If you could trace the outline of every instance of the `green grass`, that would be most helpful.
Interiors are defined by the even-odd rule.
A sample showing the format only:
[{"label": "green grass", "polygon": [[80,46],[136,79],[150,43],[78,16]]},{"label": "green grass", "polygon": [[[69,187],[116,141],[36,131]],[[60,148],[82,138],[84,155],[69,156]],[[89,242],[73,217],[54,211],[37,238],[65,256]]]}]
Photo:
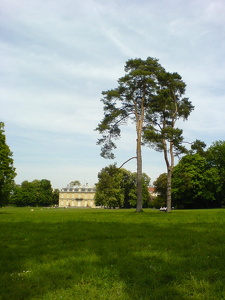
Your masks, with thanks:
[{"label": "green grass", "polygon": [[35,208],[33,212],[28,208],[3,208],[0,213],[0,300],[23,300],[84,299],[126,300],[157,299],[216,299],[225,299],[225,210],[200,210],[174,211],[169,214],[157,211],[147,210],[143,213],[137,214],[132,210],[62,209],[45,209]]}]

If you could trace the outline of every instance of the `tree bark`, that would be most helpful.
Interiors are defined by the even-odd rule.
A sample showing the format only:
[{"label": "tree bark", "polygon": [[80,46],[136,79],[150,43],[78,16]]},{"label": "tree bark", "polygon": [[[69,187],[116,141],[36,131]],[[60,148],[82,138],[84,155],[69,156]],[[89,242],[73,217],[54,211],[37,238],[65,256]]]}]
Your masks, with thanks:
[{"label": "tree bark", "polygon": [[138,212],[142,211],[142,158],[141,143],[142,125],[142,121],[140,118],[137,123],[137,147],[136,151],[137,157],[137,201],[136,212]]},{"label": "tree bark", "polygon": [[163,139],[164,153],[164,158],[166,163],[167,169],[167,196],[166,200],[167,204],[167,212],[170,212],[171,210],[172,197],[171,195],[172,177],[172,172],[174,161],[173,150],[173,146],[170,142],[170,155],[171,161],[169,161],[167,149],[166,141]]},{"label": "tree bark", "polygon": [[173,146],[173,142],[170,142],[170,164],[168,168],[167,181],[167,212],[170,212],[172,207],[172,175],[173,170],[174,166],[174,157]]},{"label": "tree bark", "polygon": [[170,212],[171,210],[172,197],[171,194],[172,173],[171,165],[168,169],[167,174],[167,212]]}]

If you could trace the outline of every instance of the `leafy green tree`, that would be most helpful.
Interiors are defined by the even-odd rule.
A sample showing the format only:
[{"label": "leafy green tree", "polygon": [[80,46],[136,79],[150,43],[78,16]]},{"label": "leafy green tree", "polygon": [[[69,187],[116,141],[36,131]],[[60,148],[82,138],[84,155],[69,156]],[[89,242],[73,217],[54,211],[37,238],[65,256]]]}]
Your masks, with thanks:
[{"label": "leafy green tree", "polygon": [[70,184],[68,185],[73,186],[81,186],[81,184],[79,180],[77,180],[70,182]]},{"label": "leafy green tree", "polygon": [[133,173],[123,168],[119,170],[122,172],[122,183],[121,181],[122,190],[124,194],[124,203],[123,207],[126,208],[136,207],[137,201],[137,195],[136,178],[136,174]]},{"label": "leafy green tree", "polygon": [[136,211],[138,212],[142,210],[142,152],[141,148],[142,144],[142,136],[143,128],[145,127],[147,111],[152,100],[156,92],[157,84],[157,77],[156,75],[162,68],[156,59],[150,57],[145,60],[139,59],[132,59],[127,61],[125,65],[125,76],[119,79],[117,88],[103,92],[103,97],[102,101],[104,105],[104,117],[96,129],[100,133],[102,134],[102,138],[98,140],[98,144],[102,146],[101,151],[101,155],[106,158],[114,158],[112,151],[116,146],[113,140],[119,138],[121,131],[120,126],[126,124],[130,119],[135,125],[136,135],[137,137],[136,142],[137,176],[137,202]]},{"label": "leafy green tree", "polygon": [[142,176],[142,190],[143,206],[145,208],[150,207],[150,198],[151,200],[148,188],[150,184],[150,178],[147,174],[143,173]]},{"label": "leafy green tree", "polygon": [[36,204],[36,191],[34,187],[34,184],[26,180],[27,181],[23,181],[21,185],[17,185],[14,189],[14,190],[11,201],[12,203],[13,204],[17,206],[35,206]]},{"label": "leafy green tree", "polygon": [[225,204],[225,141],[215,141],[207,150],[205,155],[208,163],[210,167],[217,170],[219,178],[218,183],[217,192],[217,196],[221,201],[224,206]]},{"label": "leafy green tree", "polygon": [[[51,186],[51,182],[49,180],[43,179],[41,180],[33,180],[32,182],[26,181],[22,182],[21,186],[17,185],[14,189],[14,191],[12,197],[12,204],[16,205],[17,206],[48,206],[54,204],[54,200],[56,196],[55,196]],[[58,205],[58,200],[57,203]]]},{"label": "leafy green tree", "polygon": [[176,127],[177,120],[182,119],[186,120],[194,108],[188,98],[183,97],[185,93],[186,85],[182,80],[181,76],[177,73],[171,73],[167,72],[163,69],[158,73],[157,78],[158,85],[157,86],[157,93],[151,102],[151,109],[148,116],[148,124],[144,131],[145,140],[149,145],[153,147],[158,151],[163,151],[167,169],[167,212],[171,211],[171,203],[172,199],[171,194],[172,174],[174,166],[174,160],[176,155],[187,151],[183,145],[183,131]]},{"label": "leafy green tree", "polygon": [[48,206],[53,204],[53,192],[52,188],[51,183],[50,181],[46,179],[41,179],[43,180],[39,181],[39,187],[37,189],[38,193],[39,193],[37,197],[37,201],[39,206]]},{"label": "leafy green tree", "polygon": [[14,162],[12,157],[13,155],[9,147],[6,142],[6,140],[4,128],[4,123],[0,121],[0,206],[1,208],[9,202],[11,192],[12,192],[15,183],[14,180],[16,174],[14,166]]},{"label": "leafy green tree", "polygon": [[203,141],[196,139],[196,141],[192,143],[191,148],[191,149],[190,153],[193,154],[197,153],[201,155],[202,157],[205,153],[206,144]]},{"label": "leafy green tree", "polygon": [[162,173],[153,183],[156,193],[157,191],[158,197],[161,201],[161,205],[166,205],[167,193],[167,173]]},{"label": "leafy green tree", "polygon": [[52,204],[57,205],[58,205],[59,201],[59,191],[60,193],[59,189],[54,189],[52,193]]},{"label": "leafy green tree", "polygon": [[[137,175],[135,172],[133,173],[125,169],[121,169],[123,172],[123,181],[122,181],[124,193],[124,208],[131,208],[136,207],[137,203],[137,195],[136,191],[137,189]],[[149,207],[150,203],[150,197],[148,189],[148,187],[150,183],[150,179],[148,175],[144,173],[142,173],[142,202],[143,208],[145,208]],[[126,178],[125,174],[127,174]]]},{"label": "leafy green tree", "polygon": [[122,177],[122,175],[121,170],[118,170],[115,165],[111,165],[108,167],[103,168],[100,173],[99,171],[98,177],[99,181],[96,185],[95,202],[96,205],[103,206],[109,208],[122,207],[123,205],[124,200],[124,196],[121,185]]},{"label": "leafy green tree", "polygon": [[209,167],[208,163],[205,157],[200,156],[197,152],[197,154],[184,156],[174,169],[173,176],[173,197],[175,206],[182,208],[204,208],[221,207],[221,203],[216,195],[218,188],[219,175],[217,169]]},{"label": "leafy green tree", "polygon": [[10,203],[15,205],[18,206],[26,206],[26,204],[24,204],[25,200],[25,198],[23,196],[22,190],[20,185],[15,185],[13,189],[12,195],[10,199]]},{"label": "leafy green tree", "polygon": [[[137,194],[136,192],[137,188],[137,184],[136,180],[137,178],[136,173],[133,173],[123,168],[117,168],[115,164],[104,168],[98,175],[99,180],[96,185],[95,204],[107,207],[112,207],[129,208],[137,206]],[[142,189],[143,203],[143,207],[148,207],[150,198],[148,190],[150,179],[144,172],[142,175]]]}]

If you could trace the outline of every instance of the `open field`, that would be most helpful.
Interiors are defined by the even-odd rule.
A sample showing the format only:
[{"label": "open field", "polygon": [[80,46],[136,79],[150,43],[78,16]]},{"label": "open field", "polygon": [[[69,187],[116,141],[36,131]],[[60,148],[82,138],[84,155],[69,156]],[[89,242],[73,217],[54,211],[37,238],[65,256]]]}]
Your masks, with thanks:
[{"label": "open field", "polygon": [[173,211],[169,214],[162,212],[150,210],[137,214],[132,210],[62,209],[48,209],[34,208],[33,212],[28,208],[3,208],[0,213],[0,300],[30,300],[77,299],[81,300],[98,299],[112,300],[171,299],[225,299],[225,210],[207,210]]}]

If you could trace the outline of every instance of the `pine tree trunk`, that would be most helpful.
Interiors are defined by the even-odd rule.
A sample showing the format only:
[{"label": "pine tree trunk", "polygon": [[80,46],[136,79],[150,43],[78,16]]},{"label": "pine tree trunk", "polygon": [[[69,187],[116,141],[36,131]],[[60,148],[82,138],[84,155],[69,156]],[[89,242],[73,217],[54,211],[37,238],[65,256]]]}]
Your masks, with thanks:
[{"label": "pine tree trunk", "polygon": [[137,157],[137,201],[136,212],[138,212],[142,211],[142,162],[141,143],[142,125],[141,121],[139,121],[137,125],[137,151],[136,149]]},{"label": "pine tree trunk", "polygon": [[172,174],[172,170],[170,166],[168,169],[167,176],[167,212],[170,212],[171,210],[171,205],[172,201],[171,190]]}]

